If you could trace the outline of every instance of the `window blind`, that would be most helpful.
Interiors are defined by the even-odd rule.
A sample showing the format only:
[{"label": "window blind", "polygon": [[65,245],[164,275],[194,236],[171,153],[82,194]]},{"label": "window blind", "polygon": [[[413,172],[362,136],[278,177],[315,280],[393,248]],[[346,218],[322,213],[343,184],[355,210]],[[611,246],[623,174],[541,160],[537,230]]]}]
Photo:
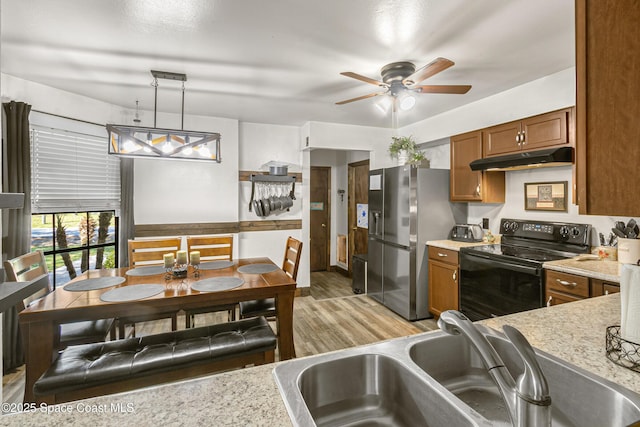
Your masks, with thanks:
[{"label": "window blind", "polygon": [[120,187],[119,158],[108,155],[106,129],[103,137],[62,129],[53,128],[31,124],[30,129],[31,135],[32,213],[113,210],[119,211],[120,203]]}]

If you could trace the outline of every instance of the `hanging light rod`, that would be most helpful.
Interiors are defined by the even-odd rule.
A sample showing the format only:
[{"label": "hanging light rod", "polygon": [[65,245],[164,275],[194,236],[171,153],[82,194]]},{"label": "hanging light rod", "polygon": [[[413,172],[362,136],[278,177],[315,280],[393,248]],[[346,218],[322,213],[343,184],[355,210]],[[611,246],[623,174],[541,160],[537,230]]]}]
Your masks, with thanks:
[{"label": "hanging light rod", "polygon": [[[106,127],[109,134],[109,154],[117,155],[125,157],[137,157],[191,160],[200,160],[221,162],[220,153],[220,143],[221,135],[217,133],[193,131],[184,131],[184,102],[186,74],[163,71],[151,70],[154,80],[152,84],[154,88],[154,123],[153,128],[147,127],[107,124]],[[157,111],[158,79],[182,81],[181,130],[156,128]]]}]

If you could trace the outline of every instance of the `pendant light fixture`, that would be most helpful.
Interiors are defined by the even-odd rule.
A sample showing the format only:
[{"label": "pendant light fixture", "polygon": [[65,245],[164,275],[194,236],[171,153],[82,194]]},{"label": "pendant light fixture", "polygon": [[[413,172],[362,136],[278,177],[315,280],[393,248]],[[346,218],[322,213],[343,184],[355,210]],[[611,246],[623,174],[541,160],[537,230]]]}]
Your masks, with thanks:
[{"label": "pendant light fixture", "polygon": [[[220,151],[221,134],[217,133],[190,131],[184,131],[184,101],[186,74],[152,70],[154,91],[154,128],[135,126],[106,124],[109,137],[109,154],[127,157],[210,161],[221,162]],[[182,82],[182,103],[181,130],[156,128],[158,79],[168,79]],[[134,122],[139,123],[137,111],[138,104],[136,100],[136,118]]]}]

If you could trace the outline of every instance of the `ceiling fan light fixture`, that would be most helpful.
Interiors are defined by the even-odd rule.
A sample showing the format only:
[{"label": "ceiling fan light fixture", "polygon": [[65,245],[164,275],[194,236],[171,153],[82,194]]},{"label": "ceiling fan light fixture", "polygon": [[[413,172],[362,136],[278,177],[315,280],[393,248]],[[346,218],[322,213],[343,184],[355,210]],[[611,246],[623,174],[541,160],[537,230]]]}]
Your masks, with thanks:
[{"label": "ceiling fan light fixture", "polygon": [[[186,74],[150,70],[154,80],[153,86],[155,94],[154,111],[154,128],[147,127],[107,124],[108,140],[108,153],[114,155],[138,158],[160,158],[169,159],[210,161],[221,162],[220,151],[220,143],[221,137],[219,133],[184,130],[184,97]],[[180,130],[156,128],[158,79],[168,79],[182,82],[182,125]],[[137,101],[136,102],[136,119],[138,118]],[[199,151],[193,148],[200,146]]]},{"label": "ceiling fan light fixture", "polygon": [[416,103],[416,99],[412,94],[405,92],[405,93],[400,95],[397,99],[398,99],[400,109],[404,111],[408,111],[414,107]]}]

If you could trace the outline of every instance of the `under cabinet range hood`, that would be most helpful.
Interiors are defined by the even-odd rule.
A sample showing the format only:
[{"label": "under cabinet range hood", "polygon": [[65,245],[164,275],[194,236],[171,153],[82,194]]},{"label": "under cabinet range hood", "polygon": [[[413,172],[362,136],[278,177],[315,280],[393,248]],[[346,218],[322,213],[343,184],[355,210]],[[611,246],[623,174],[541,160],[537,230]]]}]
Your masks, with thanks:
[{"label": "under cabinet range hood", "polygon": [[528,169],[541,167],[564,166],[573,164],[573,147],[562,147],[556,148],[539,150],[478,159],[470,163],[470,167],[473,171],[494,170],[513,170]]}]

